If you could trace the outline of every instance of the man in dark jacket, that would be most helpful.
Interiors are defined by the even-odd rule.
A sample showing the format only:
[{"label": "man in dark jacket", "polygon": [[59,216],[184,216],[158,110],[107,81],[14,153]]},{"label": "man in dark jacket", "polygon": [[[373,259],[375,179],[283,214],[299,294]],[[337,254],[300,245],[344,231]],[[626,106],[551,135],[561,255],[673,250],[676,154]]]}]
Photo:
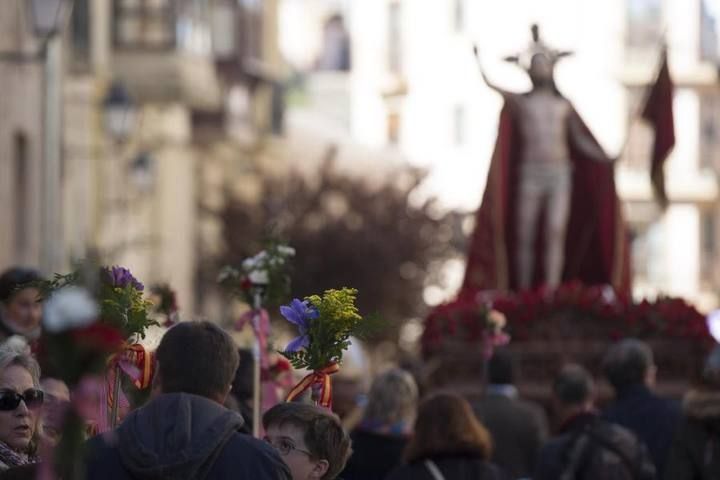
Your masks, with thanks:
[{"label": "man in dark jacket", "polygon": [[496,349],[488,364],[488,384],[484,396],[472,404],[473,409],[481,422],[491,433],[493,440],[493,451],[491,460],[510,474],[514,478],[530,477],[534,471],[538,453],[548,434],[546,413],[539,405],[520,399],[514,384],[514,374],[511,355],[506,350]]},{"label": "man in dark jacket", "polygon": [[117,429],[88,441],[87,479],[119,480],[132,479],[211,479],[290,480],[290,472],[271,446],[239,432],[244,422],[241,416],[224,408],[222,404],[227,396],[238,365],[238,354],[233,341],[222,329],[208,322],[183,322],[170,329],[163,338],[157,351],[157,370],[154,386],[154,398],[145,406],[131,413]]},{"label": "man in dark jacket", "polygon": [[702,378],[702,384],[687,393],[683,403],[683,420],[679,426],[665,467],[664,478],[668,480],[682,479],[687,480],[720,480],[720,344],[713,351],[706,362]]},{"label": "man in dark jacket", "polygon": [[562,422],[559,436],[548,442],[541,451],[533,480],[652,480],[656,478],[654,466],[644,445],[627,429],[602,420],[594,410],[593,399],[593,379],[584,368],[578,365],[568,365],[562,369],[553,386],[554,399]]},{"label": "man in dark jacket", "polygon": [[615,391],[615,399],[603,412],[603,417],[609,421],[623,426],[631,431],[647,445],[658,472],[658,477],[662,477],[664,467],[675,432],[681,417],[680,406],[676,403],[659,397],[650,390],[655,382],[656,369],[652,351],[646,343],[635,339],[624,339],[613,345],[607,353],[603,363],[604,374]]}]

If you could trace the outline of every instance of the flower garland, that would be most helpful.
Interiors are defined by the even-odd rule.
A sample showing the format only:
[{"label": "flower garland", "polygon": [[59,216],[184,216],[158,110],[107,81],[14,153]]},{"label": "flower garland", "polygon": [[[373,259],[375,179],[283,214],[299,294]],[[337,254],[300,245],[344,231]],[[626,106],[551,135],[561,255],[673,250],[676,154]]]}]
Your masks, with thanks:
[{"label": "flower garland", "polygon": [[421,341],[423,353],[428,356],[449,343],[476,344],[482,342],[486,329],[486,308],[493,308],[507,317],[507,328],[516,342],[531,340],[553,340],[558,338],[560,327],[557,323],[564,319],[573,327],[573,331],[561,333],[595,340],[605,338],[610,341],[629,336],[646,339],[657,338],[683,338],[706,343],[710,338],[704,316],[684,300],[679,298],[660,297],[653,301],[646,300],[636,303],[629,298],[617,294],[610,286],[587,286],[574,282],[562,286],[553,291],[544,288],[516,293],[500,292],[484,292],[478,297],[462,296],[453,301],[434,308],[425,320],[425,326]]}]

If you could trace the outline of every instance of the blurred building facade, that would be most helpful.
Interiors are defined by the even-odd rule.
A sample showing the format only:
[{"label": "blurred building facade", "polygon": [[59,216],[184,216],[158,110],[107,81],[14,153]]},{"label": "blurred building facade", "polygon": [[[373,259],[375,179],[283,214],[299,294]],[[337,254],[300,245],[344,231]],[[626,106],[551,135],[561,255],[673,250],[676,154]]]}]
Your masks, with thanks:
[{"label": "blurred building facade", "polygon": [[38,46],[28,25],[27,11],[22,0],[10,0],[0,5],[0,96],[0,221],[3,226],[0,230],[0,265],[4,266],[12,263],[37,264],[40,258],[41,204],[43,156],[42,117],[43,65],[39,62],[20,62],[12,58],[17,54],[18,58],[37,50]]},{"label": "blurred building facade", "polygon": [[[75,260],[97,251],[104,262],[128,266],[148,284],[168,282],[177,290],[182,310],[192,316],[198,296],[197,271],[202,258],[217,247],[219,232],[203,214],[220,205],[227,180],[251,156],[246,153],[268,133],[281,129],[283,113],[277,87],[277,1],[183,0],[74,0],[72,14],[62,32],[61,125],[62,131],[60,186],[56,201],[62,229],[56,241],[61,257],[58,266],[42,265],[41,242],[46,230],[41,219],[44,115],[43,98],[44,73],[41,62],[0,61],[0,183],[0,267],[18,264],[41,266],[46,270],[65,270]],[[36,48],[24,0],[10,0],[0,5],[0,52],[26,52]],[[120,136],[107,124],[107,108],[112,87],[119,87],[133,103],[123,120],[128,131]]]},{"label": "blurred building facade", "polygon": [[[493,81],[519,93],[530,86],[525,74],[500,59],[524,49],[530,40],[530,24],[539,23],[544,40],[557,48],[574,50],[575,55],[557,66],[558,87],[570,98],[610,156],[619,153],[629,131],[629,141],[615,174],[633,241],[635,289],[637,295],[669,294],[686,296],[706,308],[716,305],[719,280],[717,243],[719,223],[717,174],[720,151],[718,104],[716,2],[704,0],[640,0],[532,2],[516,0],[490,4],[465,0],[418,2],[407,0],[352,1],[349,25],[352,40],[351,107],[350,127],[354,138],[368,145],[399,149],[413,162],[433,171],[427,187],[450,207],[473,209],[479,204],[495,138],[501,99],[482,83],[472,52],[472,44],[477,43],[483,65]],[[644,89],[655,78],[663,32],[668,40],[671,72],[677,84],[674,104],[677,145],[665,169],[671,206],[663,215],[653,203],[648,173],[651,135],[637,117]]]}]

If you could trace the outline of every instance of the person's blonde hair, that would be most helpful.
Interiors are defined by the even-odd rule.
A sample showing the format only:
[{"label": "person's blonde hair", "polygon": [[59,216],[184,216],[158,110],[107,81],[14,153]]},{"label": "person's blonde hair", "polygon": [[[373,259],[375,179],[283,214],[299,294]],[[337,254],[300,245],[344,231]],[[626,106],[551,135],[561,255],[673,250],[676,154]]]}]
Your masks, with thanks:
[{"label": "person's blonde hair", "polygon": [[26,342],[14,336],[9,339],[0,345],[0,372],[11,366],[19,366],[25,368],[30,374],[32,378],[34,387],[39,389],[40,379],[40,368],[38,363],[30,352],[30,349]]},{"label": "person's blonde hair", "polygon": [[393,368],[377,376],[373,382],[368,395],[368,402],[364,414],[364,419],[386,425],[390,425],[399,422],[405,422],[410,424],[414,421],[418,402],[418,387],[412,375],[406,371],[399,368]]}]

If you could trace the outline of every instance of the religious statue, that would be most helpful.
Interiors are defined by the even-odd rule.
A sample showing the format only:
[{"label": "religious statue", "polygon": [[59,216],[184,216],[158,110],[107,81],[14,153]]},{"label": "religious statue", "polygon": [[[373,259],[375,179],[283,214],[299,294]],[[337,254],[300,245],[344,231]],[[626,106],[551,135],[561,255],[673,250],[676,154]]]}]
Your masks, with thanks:
[{"label": "religious statue", "polygon": [[484,197],[477,215],[463,288],[465,292],[500,289],[520,290],[542,285],[553,288],[566,281],[579,280],[588,284],[609,284],[621,291],[629,291],[627,242],[614,182],[614,160],[604,152],[569,101],[557,89],[554,79],[554,68],[559,59],[570,54],[548,48],[540,38],[538,26],[532,26],[533,41],[526,52],[506,59],[526,70],[532,82],[532,90],[521,94],[511,93],[493,84],[480,66],[483,78],[488,85],[503,96],[505,104],[501,114],[498,137],[489,172]]}]

